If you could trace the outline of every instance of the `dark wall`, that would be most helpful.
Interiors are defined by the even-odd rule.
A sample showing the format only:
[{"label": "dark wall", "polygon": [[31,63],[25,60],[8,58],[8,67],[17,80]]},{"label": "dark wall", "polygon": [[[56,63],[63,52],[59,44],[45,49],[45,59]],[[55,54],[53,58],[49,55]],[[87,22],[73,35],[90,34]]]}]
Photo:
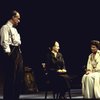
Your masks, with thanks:
[{"label": "dark wall", "polygon": [[22,42],[22,49],[24,61],[24,65],[28,65],[34,69],[32,70],[36,69],[39,70],[41,62],[43,61],[43,58],[47,50],[49,42],[54,39],[59,40],[61,49],[61,51],[63,54],[65,59],[66,65],[68,68],[70,74],[81,74],[83,66],[86,65],[88,55],[90,52],[90,46],[89,44],[92,39],[96,39],[100,40],[100,18],[99,13],[100,7],[98,2],[90,2],[70,1],[45,1],[29,0],[24,1],[26,0],[17,1],[19,0],[14,1],[14,0],[9,2],[6,0],[7,1],[0,2],[0,26],[6,21],[7,15],[8,14],[9,16],[9,11],[16,9],[21,13],[21,22],[18,27],[19,33],[21,34]]}]

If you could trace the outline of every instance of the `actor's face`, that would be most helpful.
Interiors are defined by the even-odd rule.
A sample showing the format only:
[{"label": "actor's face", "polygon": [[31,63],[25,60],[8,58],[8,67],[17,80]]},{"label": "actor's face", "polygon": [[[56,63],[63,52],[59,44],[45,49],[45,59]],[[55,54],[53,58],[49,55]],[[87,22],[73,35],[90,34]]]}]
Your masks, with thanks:
[{"label": "actor's face", "polygon": [[55,46],[54,44],[53,49],[55,52],[59,52],[60,47],[58,42],[55,42]]},{"label": "actor's face", "polygon": [[92,53],[96,53],[98,49],[95,45],[91,45],[91,51]]},{"label": "actor's face", "polygon": [[14,15],[12,19],[13,21],[13,25],[16,26],[17,26],[20,21],[20,14],[18,13],[16,13],[15,17]]}]

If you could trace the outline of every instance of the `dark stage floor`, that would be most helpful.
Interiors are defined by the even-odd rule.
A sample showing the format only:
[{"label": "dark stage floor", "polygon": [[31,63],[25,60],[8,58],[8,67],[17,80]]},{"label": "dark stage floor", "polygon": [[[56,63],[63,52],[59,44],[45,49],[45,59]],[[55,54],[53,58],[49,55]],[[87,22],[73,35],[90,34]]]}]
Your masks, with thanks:
[{"label": "dark stage floor", "polygon": [[[45,99],[45,93],[43,92],[37,92],[39,93],[28,94],[24,94],[20,95],[20,99],[24,100],[25,98],[25,100],[28,99]],[[81,89],[71,89],[71,95],[72,99],[82,99],[83,98],[81,93]],[[53,97],[52,92],[48,92],[47,100],[48,99],[53,99]],[[68,100],[69,98],[68,93],[66,91],[66,96]],[[3,99],[2,93],[0,96],[0,99]]]}]

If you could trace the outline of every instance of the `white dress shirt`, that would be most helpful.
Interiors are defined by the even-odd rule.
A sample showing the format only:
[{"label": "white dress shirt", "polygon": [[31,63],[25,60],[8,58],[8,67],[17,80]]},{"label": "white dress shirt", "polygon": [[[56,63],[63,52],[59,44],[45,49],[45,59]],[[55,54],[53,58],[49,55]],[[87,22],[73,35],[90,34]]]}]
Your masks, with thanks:
[{"label": "white dress shirt", "polygon": [[6,53],[10,53],[11,52],[10,45],[17,46],[21,44],[21,40],[20,35],[15,27],[13,27],[13,25],[9,20],[6,24],[1,27],[0,32],[0,44],[3,48]]}]

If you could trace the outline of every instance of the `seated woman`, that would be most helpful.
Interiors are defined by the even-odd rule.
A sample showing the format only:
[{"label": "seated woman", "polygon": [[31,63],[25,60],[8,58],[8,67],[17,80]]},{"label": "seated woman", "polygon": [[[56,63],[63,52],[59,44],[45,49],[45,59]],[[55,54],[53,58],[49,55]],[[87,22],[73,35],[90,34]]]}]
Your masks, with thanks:
[{"label": "seated woman", "polygon": [[48,75],[53,85],[53,88],[54,90],[59,92],[60,94],[59,98],[60,97],[61,98],[65,98],[65,94],[66,90],[70,90],[69,77],[67,74],[67,69],[66,71],[64,59],[62,55],[59,51],[60,47],[59,48],[59,43],[57,41],[53,41],[50,46],[49,49],[49,51],[46,57],[46,66],[47,68],[46,69],[48,73]]},{"label": "seated woman", "polygon": [[82,80],[82,94],[84,98],[89,98],[90,99],[95,98],[99,99],[98,98],[100,99],[100,52],[99,48],[100,46],[100,42],[96,40],[92,40],[91,43],[91,52],[93,52],[89,55],[87,64],[86,73],[83,75]]}]

